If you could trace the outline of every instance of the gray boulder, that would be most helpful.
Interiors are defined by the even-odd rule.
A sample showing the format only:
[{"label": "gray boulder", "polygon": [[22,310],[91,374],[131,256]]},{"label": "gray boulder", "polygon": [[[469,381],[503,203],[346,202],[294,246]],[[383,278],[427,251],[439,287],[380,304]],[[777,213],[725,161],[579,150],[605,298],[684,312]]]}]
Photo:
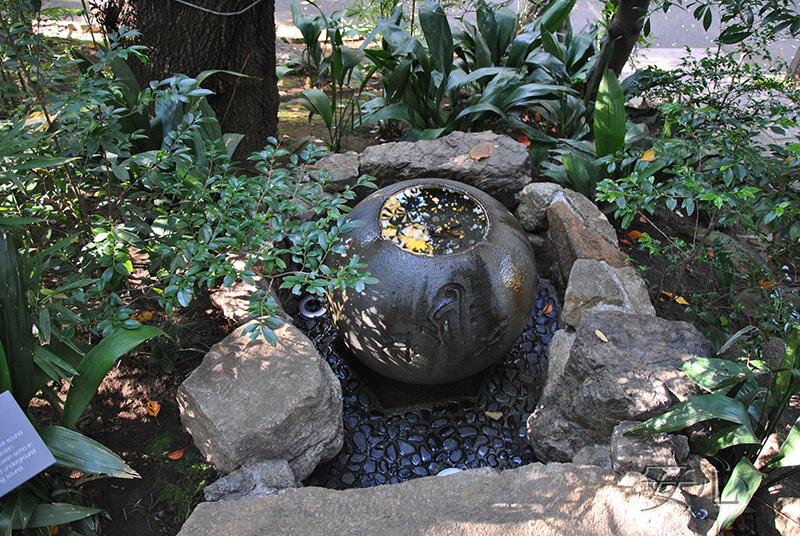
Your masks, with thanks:
[{"label": "gray boulder", "polygon": [[648,316],[655,316],[655,309],[650,301],[644,282],[634,268],[627,266],[616,268],[605,262],[588,259],[577,259],[573,264],[565,294],[561,320],[569,326],[574,327],[578,325],[585,310],[617,311]]},{"label": "gray boulder", "polygon": [[670,479],[676,479],[681,474],[681,466],[687,459],[690,453],[688,440],[687,436],[662,433],[643,436],[624,436],[625,433],[641,423],[632,421],[622,421],[614,430],[611,442],[611,460],[614,470],[618,473],[623,474],[634,471],[644,474],[655,480]]},{"label": "gray boulder", "polygon": [[286,460],[268,460],[251,466],[239,468],[228,475],[216,481],[204,489],[204,496],[207,501],[238,500],[242,498],[273,494],[283,490],[297,488],[298,484],[290,467]]},{"label": "gray boulder", "polygon": [[540,461],[570,461],[581,448],[588,445],[609,445],[614,428],[623,420],[642,421],[662,413],[671,406],[694,393],[694,383],[677,368],[690,357],[708,357],[710,352],[705,339],[691,324],[611,311],[590,311],[584,312],[571,345],[568,336],[563,336],[556,349],[549,354],[550,368],[539,406],[528,420],[528,439]]},{"label": "gray boulder", "polygon": [[224,473],[229,473],[241,466],[251,465],[267,460],[287,460],[297,480],[305,480],[319,463],[329,460],[342,448],[343,436],[341,385],[326,362],[320,358],[312,342],[291,324],[284,323],[275,330],[279,342],[274,348],[261,337],[253,340],[241,334],[247,325],[241,327],[211,349],[201,364],[180,386],[178,394],[182,423],[192,434],[194,442],[211,463]]},{"label": "gray boulder", "polygon": [[523,228],[527,231],[534,232],[545,230],[547,227],[547,208],[553,201],[557,194],[563,193],[564,189],[558,184],[546,182],[536,182],[526,185],[523,190],[517,194],[518,205],[516,209],[515,214]]},{"label": "gray boulder", "polygon": [[333,154],[320,159],[310,171],[312,175],[318,178],[320,174],[320,170],[325,170],[329,171],[328,180],[325,186],[325,191],[338,192],[344,191],[346,187],[355,185],[361,174],[359,167],[359,154],[353,151],[349,151],[344,153]]},{"label": "gray boulder", "polygon": [[[439,139],[414,142],[395,142],[366,148],[360,158],[361,172],[376,177],[378,186],[383,187],[400,181],[418,178],[437,178],[455,180],[487,192],[511,210],[518,204],[515,197],[531,180],[529,155],[525,146],[509,137],[491,132],[468,133],[454,132]],[[474,147],[489,143],[492,156],[476,159],[469,154]]]}]

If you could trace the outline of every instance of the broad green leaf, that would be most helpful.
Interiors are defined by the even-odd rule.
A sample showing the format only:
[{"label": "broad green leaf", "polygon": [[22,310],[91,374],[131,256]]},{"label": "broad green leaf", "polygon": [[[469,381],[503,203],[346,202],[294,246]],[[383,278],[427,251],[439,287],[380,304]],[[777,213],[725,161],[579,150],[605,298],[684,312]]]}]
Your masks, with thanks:
[{"label": "broad green leaf", "polygon": [[608,69],[602,79],[598,91],[594,115],[594,132],[597,157],[612,155],[623,149],[626,132],[626,119],[623,92],[614,72]]},{"label": "broad green leaf", "polygon": [[[76,369],[49,350],[41,346],[35,346],[34,351],[34,361],[45,373],[51,379],[57,382],[61,380],[78,374]],[[58,369],[65,371],[62,373]]]},{"label": "broad green leaf", "polygon": [[26,160],[11,167],[10,170],[18,171],[41,168],[56,167],[77,159],[79,157],[35,157]]},{"label": "broad green leaf", "polygon": [[550,5],[534,23],[535,28],[543,27],[552,33],[555,33],[561,25],[569,16],[577,0],[555,0]]},{"label": "broad green leaf", "polygon": [[12,536],[13,517],[18,505],[18,495],[12,493],[3,496],[2,510],[0,510],[0,536]]},{"label": "broad green leaf", "polygon": [[703,445],[699,450],[699,453],[704,456],[712,456],[716,455],[718,451],[732,446],[744,444],[760,444],[759,439],[755,436],[748,432],[746,428],[738,424],[723,428],[711,436]]},{"label": "broad green leaf", "polygon": [[716,358],[693,358],[684,362],[681,368],[694,382],[707,391],[714,391],[724,381],[734,378],[741,380],[752,378],[764,373],[761,371],[754,371],[745,365],[728,360]]},{"label": "broad green leaf", "polygon": [[751,436],[756,437],[751,427],[747,409],[741,402],[721,394],[716,393],[712,394],[691,396],[662,415],[653,418],[635,427],[623,435],[630,436],[639,436],[657,433],[677,431],[692,425],[712,419],[720,419],[743,425]]},{"label": "broad green leaf", "polygon": [[781,446],[778,455],[767,464],[771,467],[781,467],[796,466],[800,465],[800,416],[792,427],[786,439]]},{"label": "broad green leaf", "polygon": [[730,525],[744,510],[753,496],[760,486],[763,474],[755,468],[747,458],[742,458],[735,467],[720,496],[720,508],[717,519],[709,534],[717,534]]},{"label": "broad green leaf", "polygon": [[542,39],[542,43],[544,50],[556,58],[560,61],[564,62],[564,51],[553,34],[545,29],[543,29],[541,35]]},{"label": "broad green leaf", "polygon": [[133,330],[121,330],[106,337],[86,354],[77,368],[79,375],[74,378],[65,403],[61,425],[71,429],[95,394],[100,384],[117,359],[146,340],[165,333],[154,326],[143,326]]},{"label": "broad green leaf", "polygon": [[138,478],[138,474],[133,470],[117,455],[101,444],[77,432],[58,426],[50,426],[36,429],[40,436],[55,458],[57,465],[90,474],[105,475],[125,479]]},{"label": "broad green leaf", "polygon": [[[65,503],[53,503],[49,504],[39,504],[34,510],[27,524],[27,528],[45,527],[65,524],[83,519],[102,512],[101,509],[88,507]],[[14,529],[23,529],[22,525],[15,518]]]},{"label": "broad green leaf", "polygon": [[719,43],[727,45],[738,43],[751,36],[753,32],[745,29],[743,25],[739,24],[735,24],[726,28],[722,31],[717,39]]},{"label": "broad green leaf", "polygon": [[0,230],[0,343],[3,347],[7,367],[10,377],[11,386],[10,390],[21,407],[26,408],[38,388],[34,380],[34,365],[33,356],[34,340],[26,293],[25,272],[21,257],[11,236]]},{"label": "broad green leaf", "polygon": [[297,100],[311,112],[320,116],[328,129],[332,128],[333,122],[333,112],[330,99],[322,90],[315,88],[308,88],[303,93],[303,98]]},{"label": "broad green leaf", "polygon": [[20,227],[29,225],[45,221],[40,218],[13,217],[5,216],[0,219],[0,227],[4,226],[11,227]]}]

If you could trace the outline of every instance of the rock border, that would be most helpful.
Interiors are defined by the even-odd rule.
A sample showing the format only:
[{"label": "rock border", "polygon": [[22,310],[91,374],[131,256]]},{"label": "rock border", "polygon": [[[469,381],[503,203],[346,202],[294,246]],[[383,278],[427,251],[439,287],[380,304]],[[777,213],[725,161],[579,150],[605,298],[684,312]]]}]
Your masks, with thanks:
[{"label": "rock border", "polygon": [[[471,165],[480,167],[479,180],[463,180],[489,192],[501,190],[504,203],[511,208],[527,231],[545,270],[551,270],[554,283],[564,290],[565,301],[561,316],[566,328],[557,331],[549,348],[550,366],[541,400],[549,400],[539,408],[557,407],[559,398],[568,405],[575,401],[564,390],[573,348],[582,327],[600,317],[612,315],[666,322],[656,317],[642,278],[628,265],[618,246],[614,229],[595,205],[583,196],[551,183],[531,183],[529,168],[520,169],[512,182],[519,189],[513,200],[509,198],[509,180],[505,178],[500,187],[493,185],[491,173],[493,162],[475,162]],[[355,154],[335,155],[317,162],[317,167],[344,171],[333,184],[350,184],[364,169],[362,162],[372,162],[371,173],[376,174],[375,162],[386,161],[386,154],[406,154],[413,148],[423,150],[426,162],[435,169],[446,169],[446,178],[459,180],[463,170],[471,167],[468,151],[472,145],[489,143],[501,149],[487,159],[501,160],[507,151],[520,152],[510,138],[489,133],[467,134],[457,133],[420,146],[386,144],[366,151],[367,157]],[[606,438],[583,430],[585,445],[569,445],[560,460],[587,463],[611,479],[612,487],[625,487],[636,481],[653,498],[653,478],[649,480],[636,471],[638,461],[650,459],[686,460],[682,442],[671,438],[656,443],[658,452],[647,454],[647,445],[638,450],[628,442],[624,448],[619,445],[621,434],[614,434],[613,425]],[[683,534],[699,534],[708,530],[714,515],[715,471],[705,460],[691,457],[690,473],[703,475],[690,491],[688,485],[672,488],[683,494],[683,503],[676,511]],[[266,511],[277,506],[270,497],[256,497],[221,506],[205,503],[192,514],[179,535],[186,536],[207,535],[208,519],[226,518],[231,510],[242,510],[257,519],[271,516]],[[380,488],[323,493],[333,496],[351,494],[363,497],[390,494],[397,505],[412,501],[417,487],[431,485],[424,482],[438,477],[427,477],[390,487],[399,490],[396,495]],[[547,465],[535,464],[502,473],[515,475],[545,471],[553,477],[552,483],[570,480],[566,476],[577,467],[570,463],[552,463]],[[294,490],[289,487],[281,500],[296,500],[298,509],[320,491]],[[250,534],[236,514],[223,531],[217,523],[217,533]],[[348,521],[334,519],[322,524],[333,533],[347,532]],[[665,392],[673,397],[672,404],[687,392],[660,378],[658,386],[674,386]],[[484,469],[464,471],[472,475],[457,478],[494,479],[494,472]],[[436,164],[436,142],[447,146],[445,161]],[[513,534],[542,534],[529,519],[528,527]],[[233,309],[239,305],[246,312],[246,301],[241,293],[235,293]],[[485,522],[480,529],[454,532],[460,534],[487,534]],[[378,177],[380,182],[410,178],[393,174],[392,178]],[[596,528],[584,534],[607,534],[608,527],[602,530]],[[270,533],[283,533],[286,527],[273,526]],[[664,454],[665,444],[681,452]],[[543,500],[542,505],[553,500],[535,496],[530,501]],[[445,500],[440,492],[427,501]],[[454,148],[464,154],[454,160],[452,153]],[[233,495],[243,496],[241,487],[232,486],[237,490]],[[397,534],[422,534],[410,529]],[[532,414],[529,426],[539,425]],[[683,374],[673,369],[669,372],[677,377]],[[355,530],[354,534],[367,534],[371,532]],[[574,423],[564,422],[565,427],[573,427]],[[433,173],[424,173],[430,177],[438,177]],[[247,315],[235,314],[240,319]]]}]

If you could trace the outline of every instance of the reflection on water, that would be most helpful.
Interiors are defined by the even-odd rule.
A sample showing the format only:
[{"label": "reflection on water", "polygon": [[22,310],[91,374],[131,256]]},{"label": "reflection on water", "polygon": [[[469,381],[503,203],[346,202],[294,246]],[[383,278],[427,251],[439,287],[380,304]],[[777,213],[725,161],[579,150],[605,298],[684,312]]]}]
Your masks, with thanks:
[{"label": "reflection on water", "polygon": [[416,185],[396,193],[385,202],[381,210],[380,221],[383,238],[391,241],[403,249],[412,253],[423,255],[447,255],[468,250],[485,237],[489,225],[485,210],[478,201],[466,193],[444,185]]}]

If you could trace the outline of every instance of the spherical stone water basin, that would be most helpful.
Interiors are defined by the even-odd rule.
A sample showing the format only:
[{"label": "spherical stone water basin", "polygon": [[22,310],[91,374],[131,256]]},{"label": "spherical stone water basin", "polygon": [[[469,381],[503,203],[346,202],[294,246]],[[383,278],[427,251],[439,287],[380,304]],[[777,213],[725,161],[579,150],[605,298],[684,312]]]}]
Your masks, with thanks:
[{"label": "spherical stone water basin", "polygon": [[347,237],[348,254],[330,259],[328,265],[337,270],[357,255],[379,283],[368,286],[360,293],[352,289],[338,290],[329,296],[329,305],[334,323],[354,355],[367,366],[385,376],[408,383],[435,384],[463,379],[493,364],[505,355],[523,331],[536,299],[538,279],[534,255],[525,233],[513,215],[501,204],[480,190],[454,181],[438,179],[419,179],[397,183],[377,191],[358,204],[351,215],[351,219],[364,221],[365,225],[351,232]]}]

